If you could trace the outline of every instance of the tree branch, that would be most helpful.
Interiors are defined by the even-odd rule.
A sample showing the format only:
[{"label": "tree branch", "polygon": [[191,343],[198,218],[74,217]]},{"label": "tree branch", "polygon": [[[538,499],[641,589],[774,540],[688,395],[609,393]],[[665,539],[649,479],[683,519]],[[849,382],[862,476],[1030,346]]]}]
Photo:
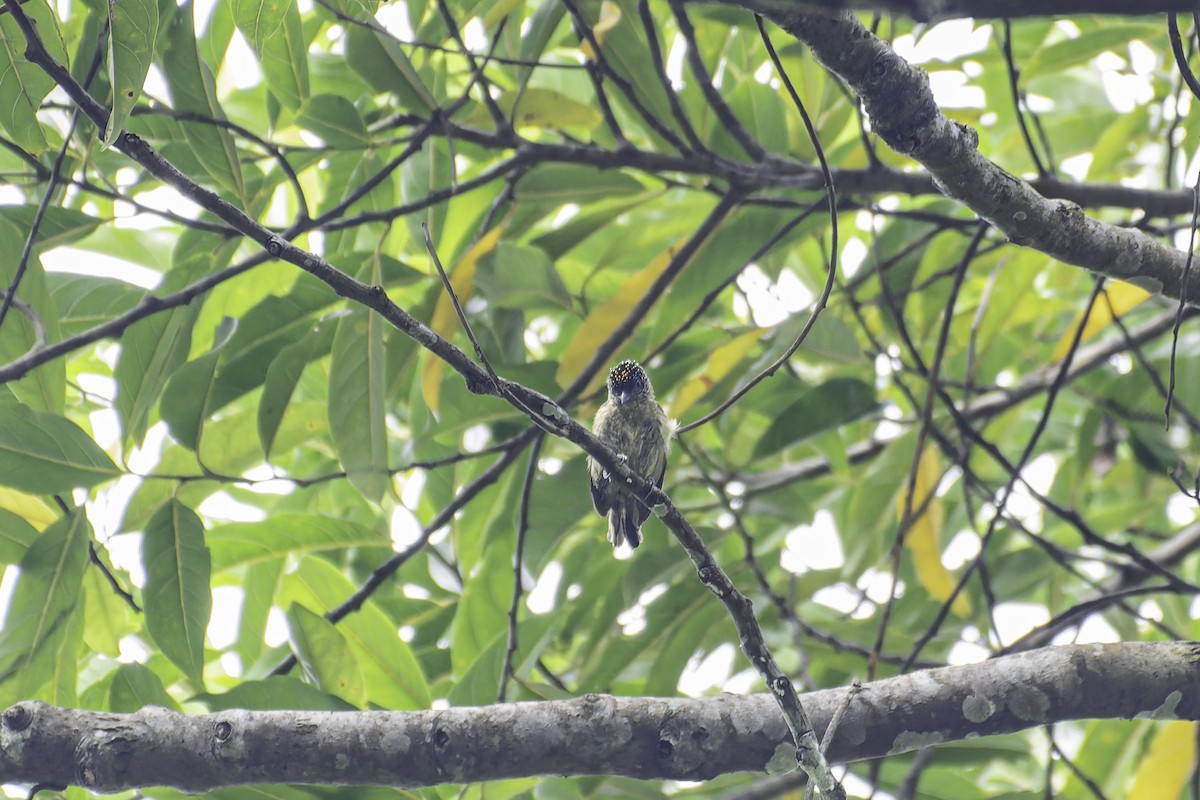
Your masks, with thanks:
[{"label": "tree branch", "polygon": [[768,5],[781,13],[805,10],[830,12],[854,9],[896,13],[924,22],[966,17],[979,18],[1007,18],[1088,14],[1110,14],[1124,16],[1132,16],[1174,12],[1189,12],[1195,10],[1195,3],[1187,0],[1151,0],[1133,6],[1126,0],[784,0],[772,0],[764,5],[764,16],[774,12],[765,10]]},{"label": "tree branch", "polygon": [[[789,768],[794,764],[789,732],[771,695],[721,695],[702,699],[633,698],[591,694],[577,699],[410,712],[221,711],[192,717],[151,706],[129,715],[59,708],[27,700],[4,710],[0,727],[0,782],[78,785],[100,792],[115,792],[160,784],[196,793],[230,785],[277,783],[425,786],[547,774],[570,775],[608,774],[647,779],[704,779],[731,772]],[[1173,642],[1053,647],[968,665],[934,669],[869,683],[851,699],[828,752],[831,761],[844,762],[878,757],[965,738],[1010,733],[1053,722],[1086,718],[1200,719],[1200,644]],[[821,733],[846,695],[843,688],[806,693],[803,699]]]},{"label": "tree branch", "polygon": [[[972,128],[947,118],[935,103],[926,71],[909,64],[848,12],[832,16],[799,10],[794,4],[775,0],[730,0],[730,4],[745,7],[770,19],[810,47],[815,58],[849,84],[860,95],[875,132],[897,153],[910,157],[925,167],[944,194],[966,205],[1005,234],[1012,242],[1039,250],[1059,260],[1105,276],[1134,282],[1147,290],[1180,299],[1186,255],[1136,230],[1106,224],[1090,217],[1074,202],[1047,199],[1028,184],[987,159],[978,149],[978,135]],[[1200,298],[1200,270],[1188,275],[1187,298]]]}]

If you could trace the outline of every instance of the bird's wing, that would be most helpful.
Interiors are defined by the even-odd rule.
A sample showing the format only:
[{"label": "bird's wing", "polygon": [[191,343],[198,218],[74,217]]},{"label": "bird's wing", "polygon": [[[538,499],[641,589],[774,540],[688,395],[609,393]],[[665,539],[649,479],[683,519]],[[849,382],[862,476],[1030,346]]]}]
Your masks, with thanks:
[{"label": "bird's wing", "polygon": [[[667,466],[667,448],[662,436],[662,426],[659,420],[651,418],[642,427],[637,438],[637,446],[635,457],[629,466],[661,489]],[[651,509],[639,500],[636,503],[636,517],[638,527],[647,519]]]},{"label": "bird's wing", "polygon": [[594,507],[597,513],[602,516],[606,516],[611,506],[607,493],[609,478],[603,468],[589,457],[588,460],[589,484]]}]

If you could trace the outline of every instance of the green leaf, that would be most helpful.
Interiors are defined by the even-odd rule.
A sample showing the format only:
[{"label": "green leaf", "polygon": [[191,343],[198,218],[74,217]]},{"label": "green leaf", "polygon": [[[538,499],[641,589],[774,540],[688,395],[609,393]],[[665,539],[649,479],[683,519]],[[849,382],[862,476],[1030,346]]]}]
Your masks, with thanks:
[{"label": "green leaf", "polygon": [[873,412],[879,407],[873,387],[857,378],[834,378],[808,391],[797,401],[781,411],[759,440],[754,449],[755,458],[760,458],[774,453]]},{"label": "green leaf", "polygon": [[1131,40],[1146,38],[1159,41],[1164,35],[1164,25],[1158,21],[1150,22],[1137,22],[1121,20],[1083,33],[1076,37],[1064,39],[1042,46],[1020,65],[1022,76],[1028,78],[1060,72],[1069,67],[1086,63],[1103,52],[1114,51],[1124,53]]},{"label": "green leaf", "polygon": [[153,705],[178,711],[180,706],[166,691],[160,677],[144,664],[128,663],[119,665],[109,689],[109,710],[120,713],[131,713],[149,705]]},{"label": "green leaf", "polygon": [[205,421],[213,411],[213,380],[219,362],[224,354],[223,348],[228,343],[236,328],[236,321],[226,317],[216,331],[213,348],[207,353],[183,366],[172,375],[163,391],[160,412],[163,421],[167,423],[174,438],[192,451],[198,449]]},{"label": "green leaf", "polygon": [[[25,58],[26,41],[12,15],[0,16],[0,125],[20,148],[37,155],[49,146],[36,114],[42,102],[55,83],[42,69]],[[36,25],[47,50],[60,63],[67,63],[67,57],[55,14],[46,3],[34,2],[23,5],[23,10]]]},{"label": "green leaf", "polygon": [[545,253],[535,248],[501,241],[494,250],[483,258],[475,275],[476,287],[492,305],[516,309],[555,307],[571,310],[571,299],[557,272]]},{"label": "green leaf", "polygon": [[[60,648],[78,644],[78,627],[71,619],[76,616],[83,618],[79,598],[92,530],[82,510],[77,509],[48,527],[29,547],[20,563],[20,569],[10,605],[0,631],[0,680],[5,684],[0,696],[6,706],[18,699],[29,698],[58,672]],[[67,655],[72,665],[77,661],[73,649]]]},{"label": "green leaf", "polygon": [[194,512],[173,498],[159,508],[146,525],[142,548],[142,561],[147,576],[143,593],[147,632],[165,655],[186,675],[196,688],[203,687],[204,641],[212,606],[209,580],[211,571],[203,524]]},{"label": "green leaf", "polygon": [[320,138],[331,147],[360,148],[370,143],[370,136],[357,109],[347,98],[329,94],[321,94],[310,97],[301,107],[297,115],[297,123]]},{"label": "green leaf", "polygon": [[154,53],[155,39],[158,33],[159,13],[157,0],[108,0],[109,27],[108,44],[108,60],[109,78],[113,91],[113,104],[103,140],[105,148],[114,143],[121,132],[141,93]]},{"label": "green leaf", "polygon": [[290,109],[298,109],[309,94],[307,43],[304,39],[299,10],[294,0],[234,0],[232,5],[235,22],[257,55],[266,83],[272,94],[281,104]]},{"label": "green leaf", "polygon": [[115,405],[122,422],[126,442],[141,442],[149,425],[150,415],[172,373],[186,360],[191,343],[192,329],[200,310],[199,304],[191,304],[143,319],[126,330],[114,372],[118,387]]},{"label": "green leaf", "polygon": [[[217,98],[214,78],[208,66],[199,56],[194,29],[194,4],[189,0],[180,6],[169,25],[167,44],[163,57],[163,69],[174,106],[178,111],[198,114],[213,120],[222,120],[226,118]],[[246,202],[246,189],[234,139],[226,128],[209,122],[191,122],[181,121],[184,133],[196,157],[208,175],[221,186]]]},{"label": "green leaf", "polygon": [[582,203],[610,197],[645,192],[645,187],[636,179],[620,171],[595,169],[588,167],[570,164],[547,164],[535,168],[526,173],[516,185],[514,198],[521,201]]},{"label": "green leaf", "polygon": [[311,361],[328,353],[332,344],[334,325],[323,325],[320,329],[281,349],[266,369],[262,395],[259,403],[257,419],[259,439],[265,456],[270,456],[274,441],[296,387],[306,366]]},{"label": "green leaf", "polygon": [[83,629],[83,640],[89,651],[116,659],[121,656],[121,641],[126,635],[141,633],[140,613],[137,617],[125,598],[120,595],[109,580],[109,575],[120,584],[127,587],[131,585],[128,574],[112,565],[107,552],[98,546],[95,550],[95,558],[105,565],[107,575],[99,569],[89,569],[85,574],[83,583],[86,601]]},{"label": "green leaf", "polygon": [[365,708],[367,699],[364,677],[354,654],[336,627],[322,617],[299,605],[293,604],[288,609],[289,638],[293,651],[306,673],[320,689],[344,700],[355,708]]},{"label": "green leaf", "polygon": [[[38,234],[33,252],[38,253],[58,247],[69,245],[91,234],[105,221],[79,210],[51,205],[44,209],[38,228]],[[30,203],[0,206],[0,218],[14,225],[18,229],[21,242],[27,237],[39,212],[39,205]]]},{"label": "green leaf", "polygon": [[[341,621],[337,627],[354,650],[365,679],[370,702],[381,707],[398,710],[427,709],[433,701],[422,670],[408,645],[399,637],[397,624],[389,619],[373,601],[368,600],[359,610]],[[330,609],[343,602],[356,588],[342,573],[327,561],[310,557],[302,560],[299,567],[285,579],[285,589],[276,600],[280,604],[296,602],[313,609]]]},{"label": "green leaf", "polygon": [[463,677],[475,660],[507,625],[507,611],[511,602],[514,578],[512,565],[513,541],[494,540],[486,550],[483,557],[465,583],[462,599],[458,604],[454,622],[451,647],[451,658],[455,674]]},{"label": "green leaf", "polygon": [[39,535],[37,530],[23,518],[8,510],[0,508],[0,563],[9,564],[19,563],[30,546]]},{"label": "green leaf", "polygon": [[144,297],[144,291],[139,287],[118,279],[66,273],[47,273],[46,280],[58,314],[60,331],[63,336],[76,335],[134,307]]},{"label": "green leaf", "polygon": [[[0,336],[0,362],[7,363],[27,354],[41,343],[53,342],[61,337],[55,305],[50,295],[44,270],[36,256],[30,256],[15,294],[28,309],[10,308],[3,321],[3,332]],[[19,380],[7,384],[21,401],[40,410],[62,414],[64,409],[66,385],[65,366],[61,360],[53,360],[35,368]],[[3,219],[0,223],[0,284],[5,292],[14,283],[25,237],[17,226]]]},{"label": "green leaf", "polygon": [[385,32],[372,30],[358,25],[350,25],[347,30],[346,45],[346,58],[351,68],[361,76],[378,92],[392,92],[396,94],[402,108],[416,112],[429,112],[437,109],[437,102],[397,41]]},{"label": "green leaf", "polygon": [[204,693],[197,695],[196,699],[206,704],[212,710],[240,709],[259,710],[305,710],[342,711],[352,709],[344,701],[325,693],[293,676],[273,676],[262,680],[245,680],[227,692],[216,695]]},{"label": "green leaf", "polygon": [[384,323],[378,314],[361,309],[355,309],[338,321],[332,348],[328,389],[328,412],[330,429],[339,458],[352,484],[370,500],[379,501],[390,485],[384,399],[386,385],[382,341]]},{"label": "green leaf", "polygon": [[10,402],[0,405],[0,485],[10,486],[34,494],[52,494],[68,492],[73,488],[88,487],[118,476],[120,471],[106,453],[80,428],[71,421],[57,415],[32,409],[22,404]]},{"label": "green leaf", "polygon": [[347,520],[313,514],[276,514],[261,522],[224,524],[208,532],[206,539],[211,551],[214,572],[251,564],[272,562],[290,554],[300,556],[312,553],[329,552],[358,547],[391,547],[391,542],[385,533]]}]

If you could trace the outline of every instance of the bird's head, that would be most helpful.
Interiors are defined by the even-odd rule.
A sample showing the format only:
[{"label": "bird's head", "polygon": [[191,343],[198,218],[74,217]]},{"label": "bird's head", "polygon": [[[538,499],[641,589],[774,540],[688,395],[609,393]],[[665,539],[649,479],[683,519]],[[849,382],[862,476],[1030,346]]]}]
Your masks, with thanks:
[{"label": "bird's head", "polygon": [[610,398],[615,404],[620,405],[636,400],[653,397],[653,392],[648,378],[645,371],[637,362],[630,360],[625,360],[614,366],[610,371],[607,382]]}]

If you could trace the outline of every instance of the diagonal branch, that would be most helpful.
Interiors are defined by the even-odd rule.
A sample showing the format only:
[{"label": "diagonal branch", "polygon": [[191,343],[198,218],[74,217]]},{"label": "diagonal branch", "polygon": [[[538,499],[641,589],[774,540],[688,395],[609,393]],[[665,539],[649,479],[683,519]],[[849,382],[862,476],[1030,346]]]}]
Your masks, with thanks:
[{"label": "diagonal branch", "polygon": [[1047,199],[1026,182],[1010,174],[984,156],[978,148],[978,136],[972,128],[947,118],[936,105],[926,71],[911,65],[848,13],[829,15],[802,11],[793,3],[780,0],[728,0],[768,18],[810,47],[815,57],[859,93],[876,133],[896,152],[914,159],[928,170],[943,193],[971,208],[1016,243],[1036,249],[1061,261],[1109,277],[1133,282],[1150,291],[1180,300],[1185,275],[1188,283],[1187,297],[1200,297],[1200,270],[1186,275],[1184,254],[1136,230],[1111,225],[1089,217],[1073,202]]}]

